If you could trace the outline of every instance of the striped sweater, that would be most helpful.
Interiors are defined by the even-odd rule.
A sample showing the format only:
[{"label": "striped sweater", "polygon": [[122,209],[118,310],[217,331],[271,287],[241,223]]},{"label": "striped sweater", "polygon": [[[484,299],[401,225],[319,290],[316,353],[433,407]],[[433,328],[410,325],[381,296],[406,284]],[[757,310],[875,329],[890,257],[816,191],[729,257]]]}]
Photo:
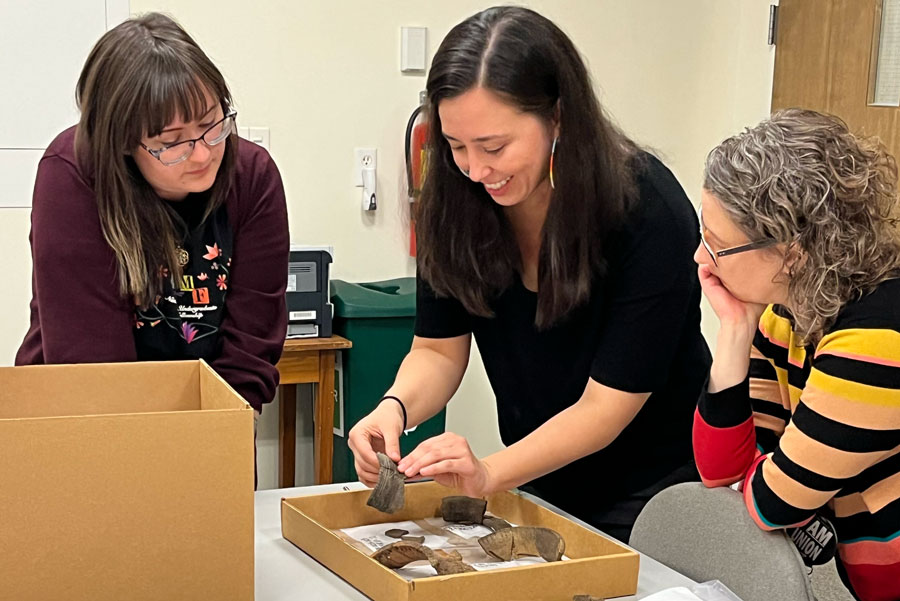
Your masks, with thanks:
[{"label": "striped sweater", "polygon": [[718,393],[703,393],[694,417],[693,440],[696,463],[706,486],[728,485],[743,479],[744,500],[752,518],[762,529],[771,530],[804,525],[818,511],[833,521],[838,539],[838,552],[851,587],[862,601],[890,601],[900,599],[900,278],[882,283],[873,293],[847,305],[815,348],[798,346],[789,314],[780,306],[770,306],[762,315],[753,346],[748,377],[743,383]]}]

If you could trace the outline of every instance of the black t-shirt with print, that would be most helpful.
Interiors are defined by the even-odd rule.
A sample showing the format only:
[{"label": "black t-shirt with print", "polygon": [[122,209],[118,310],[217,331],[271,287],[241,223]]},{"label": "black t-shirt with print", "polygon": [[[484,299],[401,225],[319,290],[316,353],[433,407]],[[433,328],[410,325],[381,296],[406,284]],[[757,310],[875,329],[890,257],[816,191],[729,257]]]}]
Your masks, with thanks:
[{"label": "black t-shirt with print", "polygon": [[138,360],[211,359],[219,354],[221,347],[219,332],[225,309],[225,302],[228,289],[233,237],[225,205],[221,206],[205,220],[202,220],[208,194],[191,194],[182,201],[168,203],[182,221],[175,226],[187,232],[182,241],[182,248],[188,252],[189,257],[180,282],[175,282],[170,277],[165,287],[165,293],[145,310],[136,309],[134,334]]}]

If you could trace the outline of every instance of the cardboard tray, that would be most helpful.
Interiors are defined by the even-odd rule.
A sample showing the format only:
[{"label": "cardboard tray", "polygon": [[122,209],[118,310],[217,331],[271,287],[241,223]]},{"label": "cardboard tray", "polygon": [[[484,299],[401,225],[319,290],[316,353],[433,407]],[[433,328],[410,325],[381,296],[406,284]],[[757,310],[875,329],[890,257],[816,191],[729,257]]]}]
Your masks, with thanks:
[{"label": "cardboard tray", "polygon": [[288,540],[375,601],[437,601],[516,600],[555,601],[570,600],[575,594],[588,594],[603,598],[630,595],[636,593],[639,564],[639,554],[616,542],[579,525],[519,495],[508,492],[497,493],[488,497],[488,511],[515,524],[548,527],[560,533],[566,541],[566,554],[571,560],[521,567],[415,579],[408,581],[342,540],[332,530],[370,524],[438,517],[442,497],[459,493],[432,482],[407,484],[405,508],[390,516],[365,505],[370,491],[364,490],[282,499],[282,535]]}]

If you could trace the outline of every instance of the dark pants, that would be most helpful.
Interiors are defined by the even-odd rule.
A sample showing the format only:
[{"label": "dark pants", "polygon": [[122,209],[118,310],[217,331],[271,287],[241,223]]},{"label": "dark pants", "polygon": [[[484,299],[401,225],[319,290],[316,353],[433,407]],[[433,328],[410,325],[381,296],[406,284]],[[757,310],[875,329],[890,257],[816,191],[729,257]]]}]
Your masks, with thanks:
[{"label": "dark pants", "polygon": [[[700,480],[695,464],[691,461],[645,489],[633,492],[602,508],[593,508],[587,507],[579,510],[562,507],[561,508],[605,533],[623,542],[628,542],[636,518],[648,501],[656,494],[664,489],[676,484]],[[519,488],[543,499],[540,491],[526,485]]]}]

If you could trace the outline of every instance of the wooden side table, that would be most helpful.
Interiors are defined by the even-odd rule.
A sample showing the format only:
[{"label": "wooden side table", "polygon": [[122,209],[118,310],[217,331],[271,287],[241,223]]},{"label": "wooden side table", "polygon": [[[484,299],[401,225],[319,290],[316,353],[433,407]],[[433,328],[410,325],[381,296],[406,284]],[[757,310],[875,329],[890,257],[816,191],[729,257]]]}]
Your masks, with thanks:
[{"label": "wooden side table", "polygon": [[326,484],[332,481],[334,399],[334,383],[335,354],[337,350],[351,348],[352,342],[338,335],[327,338],[312,338],[290,339],[285,341],[282,358],[276,366],[280,374],[281,399],[279,421],[279,488],[294,487],[296,440],[296,394],[297,384],[316,383],[314,430],[314,444],[315,484]]}]

